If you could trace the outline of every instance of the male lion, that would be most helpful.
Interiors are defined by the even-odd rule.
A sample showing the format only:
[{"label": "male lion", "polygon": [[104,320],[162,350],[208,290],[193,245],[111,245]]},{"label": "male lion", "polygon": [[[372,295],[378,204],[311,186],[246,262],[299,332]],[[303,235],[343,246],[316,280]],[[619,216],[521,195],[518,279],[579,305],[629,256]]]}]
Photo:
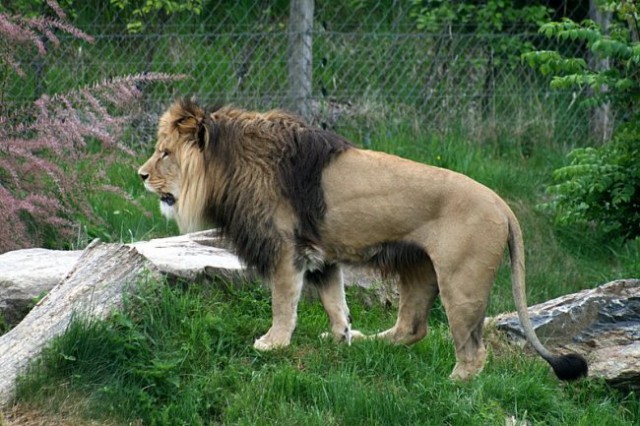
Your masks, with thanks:
[{"label": "male lion", "polygon": [[272,327],[254,343],[257,349],[265,350],[288,345],[296,324],[296,311],[304,280],[313,283],[318,289],[335,339],[348,341],[365,336],[351,328],[351,320],[345,298],[340,264],[368,265],[397,276],[401,302],[395,326],[375,336],[397,343],[411,344],[426,336],[428,313],[437,295],[441,296],[455,345],[457,363],[450,377],[466,381],[482,370],[486,355],[482,339],[482,328],[490,290],[507,244],[510,251],[514,300],[528,341],[553,368],[559,379],[570,380],[587,375],[587,362],[579,355],[554,356],[542,345],[531,326],[525,299],[523,239],[518,221],[506,203],[490,189],[461,174],[372,151],[359,149],[335,133],[310,126],[291,114],[278,110],[261,113],[226,107],[206,111],[193,100],[178,100],[161,116],[155,153],[138,171],[147,189],[160,195],[163,214],[175,218],[182,233],[217,227],[233,244],[240,258],[269,281],[272,289]]}]

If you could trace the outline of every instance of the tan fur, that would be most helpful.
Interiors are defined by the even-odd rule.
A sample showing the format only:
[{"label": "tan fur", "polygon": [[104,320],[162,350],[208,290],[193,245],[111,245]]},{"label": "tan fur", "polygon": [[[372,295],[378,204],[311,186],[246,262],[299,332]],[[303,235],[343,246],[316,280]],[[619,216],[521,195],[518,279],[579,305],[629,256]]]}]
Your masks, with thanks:
[{"label": "tan fur", "polygon": [[[397,324],[378,336],[400,343],[414,343],[426,335],[426,318],[438,292],[443,302],[456,348],[457,363],[451,377],[467,380],[481,370],[484,363],[485,351],[482,341],[482,328],[491,286],[502,259],[509,232],[509,227],[518,225],[508,206],[491,190],[461,174],[412,162],[382,153],[354,149],[342,155],[325,172],[325,191],[328,208],[323,232],[328,257],[347,258],[351,262],[357,262],[363,249],[380,241],[402,240],[417,243],[428,253],[430,261],[401,276],[399,285],[400,305]],[[522,246],[516,248],[520,258],[523,253]],[[343,185],[346,176],[350,184]]]},{"label": "tan fur", "polygon": [[[306,268],[312,270],[327,265],[319,274],[321,299],[330,318],[332,333],[336,339],[361,338],[362,334],[351,329],[339,263],[368,264],[382,252],[386,243],[407,244],[427,253],[422,259],[398,268],[400,299],[398,319],[392,328],[375,336],[398,343],[411,344],[426,336],[429,311],[437,295],[441,296],[455,344],[457,362],[451,377],[468,380],[482,370],[485,358],[482,330],[490,290],[508,242],[510,247],[514,295],[527,337],[545,358],[551,356],[537,339],[528,318],[524,293],[524,250],[518,222],[508,205],[491,190],[467,177],[451,171],[417,163],[379,152],[350,148],[338,154],[322,168],[321,188],[326,208],[319,223],[319,240],[311,236],[301,249],[296,243],[302,225],[291,198],[286,198],[276,165],[293,146],[292,137],[311,130],[299,119],[280,111],[261,114],[227,107],[206,115],[199,107],[177,102],[160,119],[156,152],[139,170],[148,189],[161,195],[171,193],[176,197],[173,213],[182,233],[215,226],[206,206],[218,206],[231,196],[235,214],[242,216],[242,225],[250,228],[250,235],[271,246],[275,257],[271,268],[264,268],[272,289],[273,322],[270,330],[255,343],[255,347],[264,350],[288,345],[296,324],[296,312]],[[229,156],[224,162],[209,152]],[[301,259],[306,259],[305,267],[300,267]]]}]

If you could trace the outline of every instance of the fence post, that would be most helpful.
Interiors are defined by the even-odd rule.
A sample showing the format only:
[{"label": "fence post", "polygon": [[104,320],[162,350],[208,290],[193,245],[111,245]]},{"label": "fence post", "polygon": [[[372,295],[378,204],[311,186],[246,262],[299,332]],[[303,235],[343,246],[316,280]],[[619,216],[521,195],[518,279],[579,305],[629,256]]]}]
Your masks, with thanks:
[{"label": "fence post", "polygon": [[288,66],[289,106],[292,110],[306,119],[311,119],[312,69],[312,34],[313,22],[314,0],[291,0],[288,30],[288,41],[289,45]]},{"label": "fence post", "polygon": [[[606,142],[611,139],[614,123],[613,113],[609,102],[595,108],[592,113],[590,127],[591,138],[600,143]],[[589,17],[601,27],[602,31],[608,33],[611,20],[611,13],[598,9],[596,0],[589,0]],[[594,54],[590,54],[589,60],[591,68],[598,72],[604,71],[610,68],[609,58],[597,58]],[[605,92],[608,90],[605,84],[595,91]]]}]

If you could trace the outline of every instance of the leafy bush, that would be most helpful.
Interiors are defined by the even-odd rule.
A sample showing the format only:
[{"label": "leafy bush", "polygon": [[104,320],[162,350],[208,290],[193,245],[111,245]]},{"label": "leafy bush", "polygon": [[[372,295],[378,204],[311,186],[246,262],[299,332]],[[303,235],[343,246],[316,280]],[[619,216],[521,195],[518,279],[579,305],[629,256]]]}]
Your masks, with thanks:
[{"label": "leafy bush", "polygon": [[549,205],[555,213],[557,221],[562,224],[583,224],[596,223],[606,235],[630,240],[640,236],[640,150],[639,129],[637,125],[626,125],[618,131],[615,139],[602,147],[574,149],[570,154],[571,164],[555,171],[554,180],[558,183],[549,187],[548,191],[556,197]]},{"label": "leafy bush", "polygon": [[162,17],[166,18],[171,14],[187,11],[199,14],[201,13],[203,0],[184,0],[180,1],[170,0],[111,0],[111,4],[116,6],[119,9],[125,12],[128,16],[127,30],[132,33],[140,33],[149,23],[154,24],[161,24]]},{"label": "leafy bush", "polygon": [[592,107],[608,104],[612,109],[618,121],[611,141],[597,148],[579,148],[569,154],[571,162],[568,166],[558,169],[554,174],[555,183],[548,190],[556,198],[545,206],[551,208],[557,221],[562,224],[596,224],[606,236],[630,240],[640,236],[640,109],[637,102],[640,92],[640,50],[637,5],[633,2],[608,2],[605,10],[617,13],[610,28],[602,28],[592,20],[576,23],[568,19],[543,25],[539,31],[548,37],[556,37],[559,41],[570,40],[580,40],[585,43],[591,55],[608,60],[609,66],[599,70],[584,58],[565,58],[555,51],[538,51],[523,55],[523,59],[543,73],[553,76],[551,83],[552,87],[562,89],[578,89],[585,107]]},{"label": "leafy bush", "polygon": [[502,34],[506,37],[488,37],[483,40],[482,48],[492,53],[492,66],[500,65],[500,61],[507,61],[507,65],[515,64],[519,53],[532,45],[523,39],[522,34],[537,27],[548,20],[552,9],[540,4],[520,4],[512,0],[492,0],[485,2],[466,1],[454,2],[439,0],[411,0],[411,16],[415,23],[417,29],[431,33],[449,33],[454,29],[463,33],[475,33],[483,35],[489,35]]}]

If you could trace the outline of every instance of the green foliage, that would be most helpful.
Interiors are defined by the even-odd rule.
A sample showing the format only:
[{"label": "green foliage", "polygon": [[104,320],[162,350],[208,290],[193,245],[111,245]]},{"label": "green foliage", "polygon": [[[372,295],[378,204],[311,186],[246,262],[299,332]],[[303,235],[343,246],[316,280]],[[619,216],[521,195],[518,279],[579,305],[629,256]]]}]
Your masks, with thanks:
[{"label": "green foliage", "polygon": [[438,33],[455,31],[463,34],[474,33],[487,35],[500,34],[504,35],[513,34],[513,37],[491,37],[486,40],[486,45],[496,57],[494,65],[500,63],[504,58],[508,58],[507,64],[516,64],[519,53],[531,48],[531,43],[522,39],[521,35],[545,22],[549,17],[551,10],[542,4],[535,4],[523,6],[512,0],[492,0],[484,2],[466,1],[454,2],[443,0],[411,0],[412,8],[411,15],[418,29],[431,33]]},{"label": "green foliage", "polygon": [[549,187],[549,192],[555,196],[554,200],[545,206],[553,210],[559,223],[564,225],[577,223],[583,225],[596,224],[605,235],[631,240],[640,236],[640,128],[636,124],[624,126],[618,130],[614,140],[601,147],[576,149],[570,153],[571,164],[554,171],[555,185]]},{"label": "green foliage", "polygon": [[583,41],[594,57],[608,59],[610,65],[609,69],[597,69],[589,66],[584,58],[564,58],[556,51],[543,50],[525,53],[521,56],[532,68],[536,68],[545,75],[552,75],[551,87],[564,90],[590,88],[589,96],[583,100],[585,105],[591,107],[607,103],[611,103],[622,110],[633,106],[632,110],[627,110],[626,113],[637,114],[637,103],[634,103],[640,92],[640,43],[633,41],[631,36],[634,32],[630,29],[625,31],[627,20],[615,20],[609,29],[601,29],[595,22],[588,20],[578,23],[566,18],[559,22],[550,22],[541,26],[539,32],[550,38],[554,37],[559,41]]},{"label": "green foliage", "polygon": [[536,4],[524,6],[519,6],[512,0],[492,0],[484,2],[467,1],[457,2],[452,2],[444,0],[411,0],[413,9],[411,14],[415,21],[417,28],[429,32],[440,32],[446,26],[452,26],[459,30],[468,31],[476,31],[482,33],[512,32],[517,27],[516,31],[521,32],[541,24],[547,20],[551,10],[541,4]]},{"label": "green foliage", "polygon": [[610,28],[604,29],[592,21],[588,20],[578,24],[568,19],[544,24],[539,31],[547,37],[554,37],[561,41],[583,41],[593,57],[607,59],[609,66],[603,69],[592,66],[583,58],[565,58],[555,51],[540,51],[524,54],[523,58],[531,67],[536,68],[544,74],[553,76],[551,83],[552,88],[566,90],[578,90],[583,96],[580,103],[587,108],[607,104],[611,106],[618,121],[613,140],[598,148],[578,148],[569,154],[570,164],[557,170],[554,174],[554,183],[548,191],[556,197],[544,206],[553,212],[558,223],[587,225],[594,224],[608,237],[630,240],[640,236],[640,108],[638,102],[640,91],[640,45],[638,41],[637,10],[635,2],[620,1],[607,3],[607,9],[618,12]]},{"label": "green foliage", "polygon": [[155,23],[160,18],[175,14],[182,12],[189,12],[198,15],[202,10],[203,0],[110,0],[111,4],[127,14],[128,16],[127,30],[131,33],[140,33],[151,23]]}]

